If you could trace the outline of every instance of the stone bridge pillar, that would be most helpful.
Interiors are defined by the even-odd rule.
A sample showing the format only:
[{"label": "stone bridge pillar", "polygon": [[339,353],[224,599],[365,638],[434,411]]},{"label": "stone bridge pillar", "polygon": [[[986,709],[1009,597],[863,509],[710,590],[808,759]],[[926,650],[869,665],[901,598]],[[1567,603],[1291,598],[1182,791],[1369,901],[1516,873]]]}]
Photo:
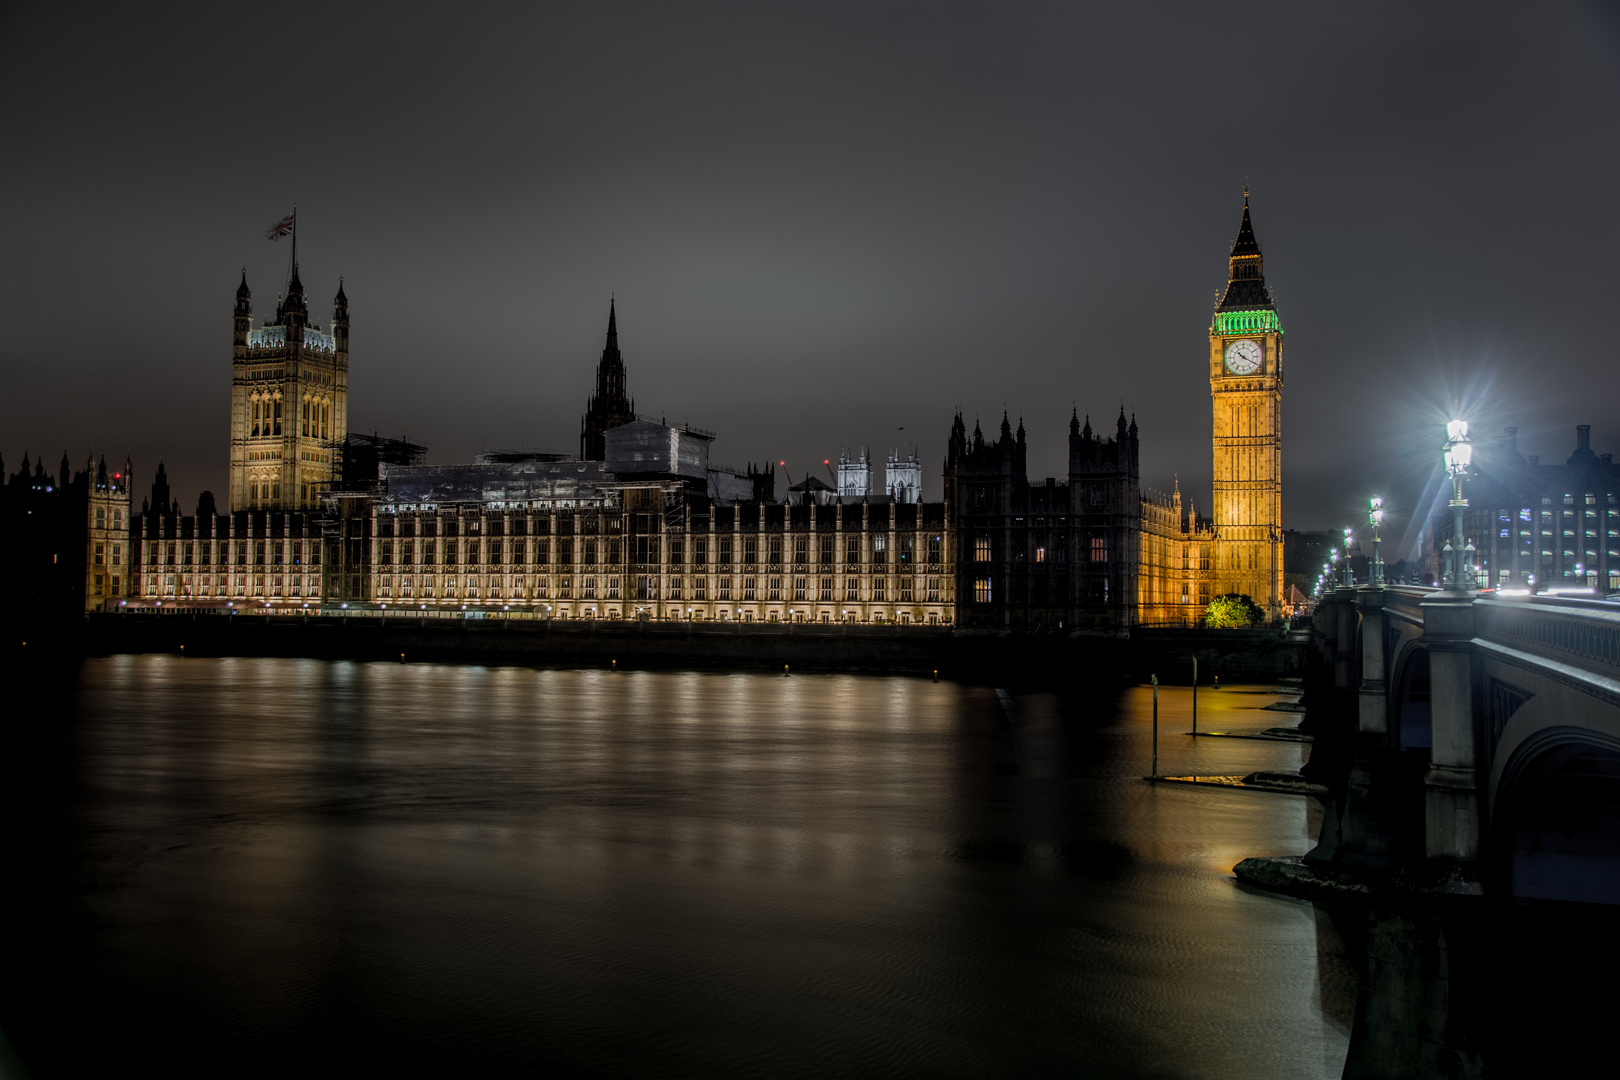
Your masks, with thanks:
[{"label": "stone bridge pillar", "polygon": [[1334,660],[1335,684],[1339,689],[1354,692],[1358,682],[1355,666],[1356,634],[1356,607],[1354,590],[1342,586],[1335,589],[1334,604],[1336,624],[1334,637],[1336,645]]},{"label": "stone bridge pillar", "polygon": [[1480,846],[1480,803],[1475,740],[1475,712],[1471,643],[1474,632],[1473,593],[1445,592],[1423,601],[1424,641],[1429,650],[1432,741],[1429,772],[1425,776],[1425,851],[1430,862],[1459,866],[1472,880]]},{"label": "stone bridge pillar", "polygon": [[1359,694],[1358,728],[1361,734],[1376,736],[1379,743],[1386,741],[1388,733],[1388,695],[1385,648],[1386,636],[1384,606],[1385,593],[1382,586],[1365,586],[1357,591],[1357,604],[1361,617],[1361,650],[1362,660],[1358,690]]}]

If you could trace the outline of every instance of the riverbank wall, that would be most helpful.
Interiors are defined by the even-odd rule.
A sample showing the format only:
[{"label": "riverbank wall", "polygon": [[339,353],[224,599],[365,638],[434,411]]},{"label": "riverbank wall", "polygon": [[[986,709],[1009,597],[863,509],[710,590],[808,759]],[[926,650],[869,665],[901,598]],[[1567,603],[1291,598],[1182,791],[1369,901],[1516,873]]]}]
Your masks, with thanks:
[{"label": "riverbank wall", "polygon": [[66,632],[35,636],[31,650],[84,655],[161,652],[198,656],[299,656],[328,659],[541,666],[679,669],[843,671],[924,675],[1022,685],[1061,685],[1081,679],[1138,683],[1156,674],[1163,684],[1189,684],[1196,657],[1200,683],[1265,681],[1297,674],[1304,662],[1304,643],[1276,630],[1147,629],[1124,637],[1060,633],[1023,633],[913,626],[485,620],[390,617],[159,615],[92,615]]}]

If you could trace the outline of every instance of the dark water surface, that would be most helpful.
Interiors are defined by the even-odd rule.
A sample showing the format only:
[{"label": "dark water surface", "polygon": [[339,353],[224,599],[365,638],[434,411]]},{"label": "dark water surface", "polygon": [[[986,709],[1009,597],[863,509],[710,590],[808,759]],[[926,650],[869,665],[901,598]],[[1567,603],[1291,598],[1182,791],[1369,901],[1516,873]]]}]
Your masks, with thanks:
[{"label": "dark water surface", "polygon": [[[12,894],[44,898],[19,920],[27,947],[13,950],[6,1021],[15,1049],[41,1078],[155,1062],[171,1075],[348,1069],[563,1075],[935,1076],[1338,1077],[1345,1061],[1357,979],[1332,924],[1312,905],[1238,887],[1229,870],[1244,856],[1305,851],[1320,819],[1315,803],[1299,797],[1149,785],[1150,691],[1018,696],[1011,726],[991,689],[903,678],[604,672],[139,656],[85,661],[68,703],[39,719],[64,735],[41,753],[36,783],[50,790],[30,824],[35,864]],[[1234,773],[1299,767],[1297,744],[1185,738],[1188,690],[1161,689],[1164,772]],[[1288,718],[1259,708],[1276,697],[1227,691],[1200,695],[1200,726],[1258,730]]]}]

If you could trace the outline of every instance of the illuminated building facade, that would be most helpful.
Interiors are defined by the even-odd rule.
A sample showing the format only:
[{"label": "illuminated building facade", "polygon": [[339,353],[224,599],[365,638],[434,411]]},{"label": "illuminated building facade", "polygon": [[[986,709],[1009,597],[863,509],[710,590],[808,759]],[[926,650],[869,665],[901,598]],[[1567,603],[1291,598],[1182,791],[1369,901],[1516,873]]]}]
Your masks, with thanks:
[{"label": "illuminated building facade", "polygon": [[328,331],[309,321],[307,298],[295,264],[286,295],[278,302],[275,318],[255,329],[250,293],[244,272],[237,292],[234,314],[233,369],[228,510],[315,511],[334,476],[337,446],[347,432],[347,395],[349,316],[341,278]]},{"label": "illuminated building facade", "polygon": [[951,625],[950,543],[943,504],[896,503],[885,499],[839,499],[827,491],[775,501],[756,489],[757,476],[709,468],[707,433],[638,420],[604,432],[602,461],[530,459],[385,469],[383,495],[355,506],[343,534],[368,537],[363,602],[380,608],[520,611],[542,618]]},{"label": "illuminated building facade", "polygon": [[1283,385],[1283,334],[1264,276],[1261,250],[1253,232],[1246,190],[1241,228],[1230,252],[1228,284],[1210,325],[1208,363],[1213,415],[1214,594],[1248,594],[1273,620],[1283,615],[1283,559],[1281,502],[1281,401]]},{"label": "illuminated building facade", "polygon": [[133,548],[130,542],[132,519],[131,490],[131,465],[127,457],[122,469],[109,472],[104,455],[99,463],[92,461],[86,463],[87,503],[85,566],[85,611],[112,610],[127,596],[138,592],[138,583],[134,581]]},{"label": "illuminated building facade", "polygon": [[[1620,472],[1609,452],[1599,455],[1591,449],[1591,425],[1576,426],[1574,451],[1562,462],[1543,463],[1539,455],[1525,456],[1518,449],[1518,428],[1510,427],[1493,441],[1477,443],[1464,494],[1470,505],[1464,513],[1463,543],[1474,543],[1481,587],[1586,586],[1603,593],[1620,590]],[[1441,505],[1430,519],[1425,547],[1427,583],[1439,581],[1443,547],[1452,537],[1452,510]]]}]

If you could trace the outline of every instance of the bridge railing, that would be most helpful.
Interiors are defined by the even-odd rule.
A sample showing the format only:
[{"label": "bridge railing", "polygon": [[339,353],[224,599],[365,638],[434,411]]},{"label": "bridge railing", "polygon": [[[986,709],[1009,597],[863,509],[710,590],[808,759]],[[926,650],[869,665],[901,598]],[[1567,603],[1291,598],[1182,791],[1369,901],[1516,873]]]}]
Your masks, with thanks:
[{"label": "bridge railing", "polygon": [[1475,638],[1517,648],[1538,656],[1567,663],[1611,677],[1620,678],[1620,605],[1547,597],[1525,597],[1512,599],[1481,599],[1476,601]]}]

